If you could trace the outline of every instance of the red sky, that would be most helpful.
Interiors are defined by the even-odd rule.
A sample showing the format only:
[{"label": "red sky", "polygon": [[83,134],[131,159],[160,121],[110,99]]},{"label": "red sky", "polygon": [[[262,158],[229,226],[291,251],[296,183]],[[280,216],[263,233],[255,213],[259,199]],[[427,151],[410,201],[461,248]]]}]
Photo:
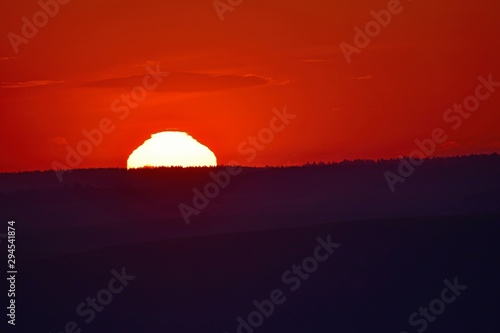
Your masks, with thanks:
[{"label": "red sky", "polygon": [[[12,33],[22,36],[23,16],[30,21],[41,8],[37,1],[23,0],[1,2],[0,41],[0,172],[51,169],[53,160],[65,164],[67,145],[74,148],[85,138],[81,131],[97,128],[102,119],[109,118],[115,127],[77,167],[125,167],[128,155],[154,133],[169,129],[186,131],[213,151],[222,165],[233,159],[247,165],[236,147],[268,125],[275,108],[297,115],[250,164],[254,165],[303,163],[309,161],[336,161],[355,158],[387,158],[409,153],[415,149],[415,139],[429,138],[433,129],[442,127],[450,138],[435,151],[437,155],[464,154],[500,151],[500,86],[455,130],[443,120],[444,111],[475,93],[479,75],[500,82],[500,4],[496,1],[402,1],[400,13],[392,15],[392,19],[349,64],[339,46],[343,42],[354,44],[354,26],[362,27],[373,18],[369,11],[387,9],[388,1],[317,0],[305,1],[277,0],[244,0],[220,19],[211,1],[70,0],[33,36],[19,45],[17,54],[8,36]],[[142,83],[148,64],[171,74],[122,120],[110,109],[113,101]]]}]

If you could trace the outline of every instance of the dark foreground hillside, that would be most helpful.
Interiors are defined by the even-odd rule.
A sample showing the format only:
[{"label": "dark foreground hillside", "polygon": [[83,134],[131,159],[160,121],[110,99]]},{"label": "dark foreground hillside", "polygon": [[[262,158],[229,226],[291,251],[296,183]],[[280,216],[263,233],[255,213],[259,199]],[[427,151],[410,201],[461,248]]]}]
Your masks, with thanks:
[{"label": "dark foreground hillside", "polygon": [[[20,332],[238,332],[242,333],[263,332],[498,332],[500,263],[500,251],[497,245],[500,233],[500,158],[496,155],[427,160],[392,191],[383,175],[386,171],[397,172],[399,161],[370,162],[362,161],[338,164],[287,168],[244,168],[241,173],[221,181],[215,196],[204,190],[216,181],[209,173],[227,172],[226,168],[127,170],[120,169],[73,170],[59,183],[53,172],[0,174],[0,247],[7,258],[6,221],[16,220],[16,329]],[[186,219],[179,205],[198,210]],[[9,290],[3,281],[2,290]]]},{"label": "dark foreground hillside", "polygon": [[[281,302],[254,332],[415,332],[423,327],[423,317],[418,315],[419,325],[411,326],[407,319],[421,307],[427,307],[436,299],[441,299],[446,280],[467,286],[458,297],[448,291],[443,296],[455,300],[444,305],[443,312],[428,322],[427,332],[499,332],[498,316],[500,309],[499,268],[500,251],[497,245],[500,234],[499,215],[484,216],[473,215],[457,217],[436,217],[388,220],[341,222],[306,227],[184,238],[114,247],[78,254],[42,259],[20,258],[22,273],[19,283],[19,327],[24,332],[60,332],[68,321],[75,321],[84,332],[237,332],[237,317],[247,318],[256,308],[251,302],[269,300],[272,290],[282,290]],[[108,286],[114,268],[121,272],[123,266],[127,275],[136,276],[110,303],[87,324],[89,314],[81,316],[76,311],[78,305]],[[328,258],[314,266],[307,266],[313,272],[297,288],[296,281],[285,283],[281,276],[294,265],[301,265],[303,260],[314,255],[318,237],[340,244]],[[326,250],[319,253],[326,257]]]}]

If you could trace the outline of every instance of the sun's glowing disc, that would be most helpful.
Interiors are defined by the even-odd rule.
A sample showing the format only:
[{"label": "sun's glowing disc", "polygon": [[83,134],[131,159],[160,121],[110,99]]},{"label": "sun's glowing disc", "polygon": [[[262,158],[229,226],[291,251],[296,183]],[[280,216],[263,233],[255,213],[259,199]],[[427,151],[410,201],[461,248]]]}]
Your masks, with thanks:
[{"label": "sun's glowing disc", "polygon": [[187,133],[178,131],[167,131],[154,134],[139,147],[132,152],[127,161],[127,169],[149,167],[159,167],[164,166],[168,167],[175,166],[187,167],[210,166],[216,166],[217,162],[215,154],[207,147],[196,140]]}]

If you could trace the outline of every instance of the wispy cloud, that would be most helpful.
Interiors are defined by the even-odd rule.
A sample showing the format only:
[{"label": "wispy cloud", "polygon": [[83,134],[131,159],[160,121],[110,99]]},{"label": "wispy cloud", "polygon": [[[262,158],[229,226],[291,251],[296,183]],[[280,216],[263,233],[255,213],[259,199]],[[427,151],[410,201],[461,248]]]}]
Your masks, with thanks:
[{"label": "wispy cloud", "polygon": [[364,75],[366,76],[351,77],[351,79],[360,80],[365,80],[372,79],[374,78],[370,75]]},{"label": "wispy cloud", "polygon": [[143,63],[141,63],[134,65],[134,67],[138,67],[143,68],[147,66],[156,67],[156,66],[161,64],[161,62],[159,61],[147,60]]},{"label": "wispy cloud", "polygon": [[441,148],[446,149],[463,148],[467,148],[474,147],[484,149],[499,149],[500,147],[500,141],[498,140],[493,140],[482,142],[473,141],[465,142],[459,142],[455,140],[450,140],[446,142],[445,142],[440,145]]},{"label": "wispy cloud", "polygon": [[492,141],[491,141],[485,144],[486,149],[487,148],[491,148],[500,149],[500,141],[498,140],[494,140]]},{"label": "wispy cloud", "polygon": [[31,80],[33,81],[13,82],[0,82],[0,88],[30,88],[35,87],[44,86],[63,83],[65,81],[45,80]]},{"label": "wispy cloud", "polygon": [[302,59],[300,60],[301,62],[310,63],[319,63],[326,62],[330,61],[330,60],[319,58],[310,58],[306,59]]},{"label": "wispy cloud", "polygon": [[[281,84],[278,82],[274,82],[271,78],[255,75],[222,75],[186,72],[171,73],[165,81],[157,89],[162,91],[183,92],[193,92],[214,91],[232,89],[244,87],[260,86],[270,84]],[[107,87],[130,87],[142,82],[144,75],[137,75],[127,77],[106,79],[87,83],[88,86]]]}]

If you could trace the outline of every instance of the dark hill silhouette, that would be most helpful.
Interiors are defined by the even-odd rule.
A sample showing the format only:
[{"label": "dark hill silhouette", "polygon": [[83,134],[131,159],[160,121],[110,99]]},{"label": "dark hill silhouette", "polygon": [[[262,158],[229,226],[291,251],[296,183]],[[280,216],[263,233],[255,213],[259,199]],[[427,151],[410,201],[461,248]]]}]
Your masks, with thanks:
[{"label": "dark hill silhouette", "polygon": [[[251,301],[268,299],[273,288],[284,289],[287,300],[254,332],[417,332],[418,326],[411,327],[407,317],[439,296],[444,287],[443,280],[456,278],[468,287],[435,321],[428,323],[428,332],[488,332],[499,325],[496,321],[500,308],[498,282],[500,195],[500,156],[494,155],[428,159],[392,194],[384,177],[384,171],[396,171],[400,161],[355,161],[331,164],[313,164],[301,167],[244,168],[241,174],[231,177],[228,185],[187,225],[178,209],[181,202],[192,206],[193,188],[201,189],[212,180],[208,172],[219,172],[225,168],[166,168],[126,171],[122,169],[99,169],[75,170],[66,174],[60,184],[52,171],[0,175],[0,213],[3,221],[16,220],[18,274],[18,327],[20,332],[62,332],[67,321],[76,321],[84,332],[236,332],[238,315],[245,317],[255,309]],[[136,277],[89,325],[74,311],[78,304],[107,286],[113,269],[123,268]],[[328,237],[342,245],[293,293],[282,282],[282,273],[312,254],[319,237]]]},{"label": "dark hill silhouette", "polygon": [[[4,219],[14,218],[22,221],[19,226],[38,253],[50,252],[55,247],[62,251],[83,250],[118,243],[227,232],[281,228],[338,221],[425,216],[451,216],[478,213],[500,213],[500,155],[481,155],[468,157],[432,159],[420,166],[403,184],[399,184],[395,193],[391,192],[383,175],[386,170],[396,170],[398,161],[384,161],[380,162],[360,161],[323,165],[283,168],[245,168],[241,174],[231,177],[229,185],[220,192],[199,215],[192,215],[190,226],[184,222],[178,206],[182,203],[192,206],[194,187],[203,191],[204,185],[213,181],[209,174],[210,168],[166,168],[126,171],[122,169],[98,169],[76,170],[66,175],[63,184],[59,183],[53,172],[0,174],[0,208]],[[58,237],[58,242],[46,241],[52,237]],[[75,234],[69,230],[79,230]]]}]

